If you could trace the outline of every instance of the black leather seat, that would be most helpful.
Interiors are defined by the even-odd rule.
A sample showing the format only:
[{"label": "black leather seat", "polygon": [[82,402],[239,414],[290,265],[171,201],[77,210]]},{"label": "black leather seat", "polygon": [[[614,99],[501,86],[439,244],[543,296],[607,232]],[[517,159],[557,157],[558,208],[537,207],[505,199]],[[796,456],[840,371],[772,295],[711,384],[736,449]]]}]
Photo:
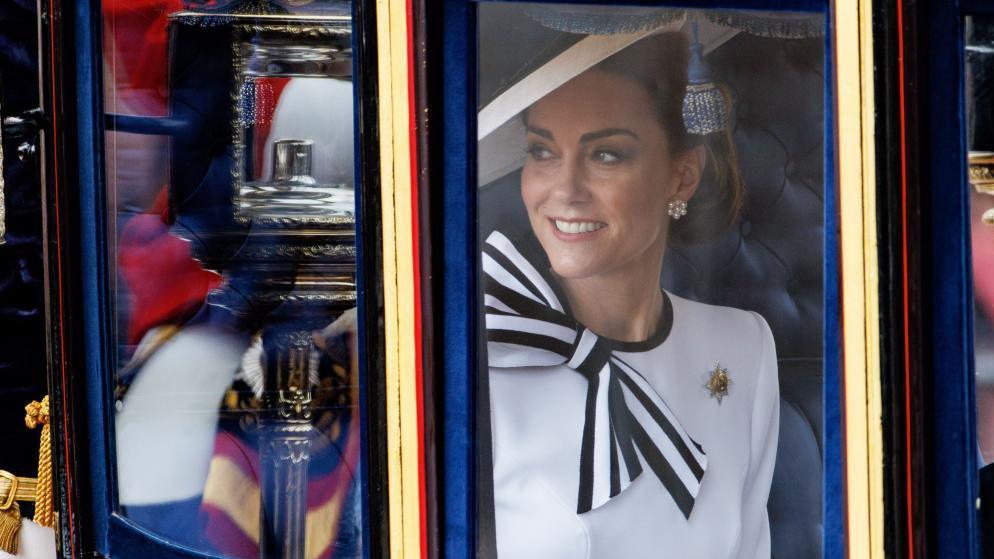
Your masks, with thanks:
[{"label": "black leather seat", "polygon": [[779,40],[740,34],[710,56],[713,72],[727,85],[734,100],[734,135],[747,192],[740,223],[711,243],[673,250],[664,267],[664,286],[687,298],[756,311],[766,318],[774,334],[778,352],[781,395],[780,442],[769,507],[774,558],[809,558],[822,556],[823,404],[823,353],[824,137],[825,131],[824,104],[823,39]]}]

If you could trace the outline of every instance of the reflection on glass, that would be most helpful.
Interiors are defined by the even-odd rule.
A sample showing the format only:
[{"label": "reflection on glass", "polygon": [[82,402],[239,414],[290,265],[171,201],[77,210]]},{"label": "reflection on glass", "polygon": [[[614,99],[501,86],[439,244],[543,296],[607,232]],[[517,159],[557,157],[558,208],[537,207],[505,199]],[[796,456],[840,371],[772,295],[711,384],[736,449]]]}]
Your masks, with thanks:
[{"label": "reflection on glass", "polygon": [[821,553],[823,291],[822,284],[824,120],[823,19],[822,15],[484,2],[479,8],[479,209],[487,367],[481,369],[484,434],[480,459],[480,547],[485,556],[558,558],[630,556],[731,557],[818,557]]},{"label": "reflection on glass", "polygon": [[[112,249],[119,276],[114,288],[119,360],[114,376],[117,497],[121,513],[144,528],[190,549],[233,557],[361,557],[363,503],[359,497],[362,465],[356,345],[356,280],[353,101],[350,7],[345,2],[233,2],[187,3],[159,0],[136,6],[106,5],[107,112],[136,118],[117,118],[107,140]],[[152,38],[139,54],[128,39],[136,34]]]},{"label": "reflection on glass", "polygon": [[[351,137],[339,132],[351,128],[352,113],[350,99],[351,58],[348,44],[332,40],[331,44],[300,44],[292,34],[271,34],[266,41],[256,36],[240,45],[236,66],[240,67],[236,127],[236,155],[240,172],[236,178],[239,216],[244,220],[275,218],[285,215],[352,218],[354,211],[351,159],[352,148]],[[309,103],[287,103],[287,98],[319,99],[323,97],[339,105],[335,110],[313,111]],[[276,102],[276,92],[280,92],[281,102]]]},{"label": "reflection on glass", "polygon": [[974,297],[974,335],[976,420],[980,489],[978,501],[981,547],[987,557],[994,548],[994,536],[988,528],[992,521],[991,507],[994,485],[994,374],[994,274],[994,188],[994,81],[994,17],[966,17],[965,22],[965,103],[967,110],[967,144],[969,149],[970,217]]},{"label": "reflection on glass", "polygon": [[994,83],[994,22],[988,18],[967,18],[966,54],[967,68],[968,145],[970,150],[971,220],[975,306],[974,342],[976,362],[976,384],[977,420],[979,451],[984,464],[994,461],[994,282],[990,270],[994,269],[994,228],[988,214],[994,214],[994,164],[994,99],[992,95]]},{"label": "reflection on glass", "polygon": [[309,216],[331,216],[352,217],[354,213],[354,190],[349,186],[320,184],[312,174],[313,150],[313,140],[279,139],[272,143],[272,174],[269,180],[251,181],[244,184],[240,190],[239,208],[243,214],[249,218],[267,216],[273,217],[286,215]]}]

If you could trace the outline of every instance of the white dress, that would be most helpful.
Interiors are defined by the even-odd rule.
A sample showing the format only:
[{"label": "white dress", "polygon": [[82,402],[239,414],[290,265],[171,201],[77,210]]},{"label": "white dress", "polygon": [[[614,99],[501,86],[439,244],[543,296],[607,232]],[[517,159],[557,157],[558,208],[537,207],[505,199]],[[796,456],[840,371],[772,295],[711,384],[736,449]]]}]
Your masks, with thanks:
[{"label": "white dress", "polygon": [[[668,336],[640,344],[626,344],[615,353],[643,375],[707,455],[707,466],[691,515],[686,519],[668,492],[651,471],[644,471],[628,488],[597,509],[578,515],[575,506],[587,381],[566,365],[490,369],[496,532],[499,559],[613,558],[746,559],[770,557],[769,523],[766,508],[776,456],[779,421],[779,396],[774,341],[766,322],[756,313],[694,302],[668,294],[674,315]],[[727,370],[732,383],[720,404],[705,386],[717,362]]]}]

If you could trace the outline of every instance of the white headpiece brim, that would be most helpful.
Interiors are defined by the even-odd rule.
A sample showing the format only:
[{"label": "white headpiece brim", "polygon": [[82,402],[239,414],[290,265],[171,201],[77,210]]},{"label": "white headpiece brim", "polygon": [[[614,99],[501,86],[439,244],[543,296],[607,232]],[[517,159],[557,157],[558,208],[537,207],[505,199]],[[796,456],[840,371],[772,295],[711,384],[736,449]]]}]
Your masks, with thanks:
[{"label": "white headpiece brim", "polygon": [[[682,16],[659,26],[631,33],[604,35],[590,35],[579,41],[510,87],[479,111],[477,124],[478,140],[478,185],[483,186],[521,167],[525,158],[523,147],[525,133],[524,126],[518,115],[534,103],[590,68],[641,39],[656,33],[680,30],[686,24],[686,17]],[[700,21],[700,38],[706,52],[710,52],[740,32],[736,29]]]}]

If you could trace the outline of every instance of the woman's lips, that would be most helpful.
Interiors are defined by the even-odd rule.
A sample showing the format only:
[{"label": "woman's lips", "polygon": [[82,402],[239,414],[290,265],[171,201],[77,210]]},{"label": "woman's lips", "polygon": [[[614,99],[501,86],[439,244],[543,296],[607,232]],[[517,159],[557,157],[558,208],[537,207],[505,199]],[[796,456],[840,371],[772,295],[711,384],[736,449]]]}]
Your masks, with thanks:
[{"label": "woman's lips", "polygon": [[597,234],[600,230],[604,228],[607,224],[603,222],[593,220],[561,219],[549,218],[553,231],[557,237],[566,240],[578,240],[587,238]]}]

